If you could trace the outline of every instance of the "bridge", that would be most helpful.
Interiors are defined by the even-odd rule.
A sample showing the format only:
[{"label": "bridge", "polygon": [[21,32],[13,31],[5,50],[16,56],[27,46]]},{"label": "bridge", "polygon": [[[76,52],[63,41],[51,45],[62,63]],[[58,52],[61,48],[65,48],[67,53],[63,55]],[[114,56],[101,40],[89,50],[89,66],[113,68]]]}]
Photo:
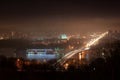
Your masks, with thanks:
[{"label": "bridge", "polygon": [[91,46],[96,44],[97,42],[108,34],[108,31],[105,32],[99,35],[95,38],[90,40],[91,41],[88,41],[86,45],[81,48],[71,51],[65,54],[62,58],[57,61],[58,64],[63,65],[64,65],[64,62],[65,64],[67,60],[74,56],[74,55],[79,53],[82,54],[81,52],[87,50],[88,50],[92,47]]}]

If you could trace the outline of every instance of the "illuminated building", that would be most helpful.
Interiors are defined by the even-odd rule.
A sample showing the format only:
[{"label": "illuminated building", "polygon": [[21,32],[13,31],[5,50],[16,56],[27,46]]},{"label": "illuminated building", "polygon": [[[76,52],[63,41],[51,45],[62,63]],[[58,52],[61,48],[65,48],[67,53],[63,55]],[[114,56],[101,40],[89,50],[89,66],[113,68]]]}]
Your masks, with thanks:
[{"label": "illuminated building", "polygon": [[55,53],[54,52],[52,49],[27,49],[27,51],[26,58],[31,60],[35,59],[36,60],[43,60],[41,61],[47,60],[56,59],[57,58],[57,54]]}]

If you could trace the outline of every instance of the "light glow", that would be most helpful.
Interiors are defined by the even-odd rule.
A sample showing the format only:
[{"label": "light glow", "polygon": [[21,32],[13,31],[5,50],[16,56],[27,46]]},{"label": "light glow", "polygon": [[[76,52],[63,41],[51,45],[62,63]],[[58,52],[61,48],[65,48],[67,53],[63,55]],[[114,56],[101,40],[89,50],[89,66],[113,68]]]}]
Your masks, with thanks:
[{"label": "light glow", "polygon": [[[61,66],[62,65],[70,58],[74,55],[81,52],[85,50],[89,50],[91,46],[96,44],[97,42],[108,34],[108,32],[105,32],[100,35],[97,35],[99,36],[95,38],[90,40],[85,46],[81,48],[70,52],[65,55],[59,60],[57,61],[60,62]],[[82,54],[83,54],[83,53],[82,52]],[[81,56],[80,55],[80,57],[81,57]]]}]

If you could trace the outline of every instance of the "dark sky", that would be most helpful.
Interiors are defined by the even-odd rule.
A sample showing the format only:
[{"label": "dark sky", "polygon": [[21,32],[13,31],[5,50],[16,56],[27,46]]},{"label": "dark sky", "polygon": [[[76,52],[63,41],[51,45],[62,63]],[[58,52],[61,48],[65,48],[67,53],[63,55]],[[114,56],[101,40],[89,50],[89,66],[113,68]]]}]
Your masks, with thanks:
[{"label": "dark sky", "polygon": [[25,31],[50,32],[58,32],[77,33],[83,33],[97,31],[104,31],[110,29],[120,29],[120,2],[113,0],[115,1],[106,0],[108,1],[96,0],[91,0],[75,1],[65,0],[37,0],[29,1],[31,0],[23,1],[13,0],[5,1],[5,0],[0,2],[0,30],[3,31]]}]

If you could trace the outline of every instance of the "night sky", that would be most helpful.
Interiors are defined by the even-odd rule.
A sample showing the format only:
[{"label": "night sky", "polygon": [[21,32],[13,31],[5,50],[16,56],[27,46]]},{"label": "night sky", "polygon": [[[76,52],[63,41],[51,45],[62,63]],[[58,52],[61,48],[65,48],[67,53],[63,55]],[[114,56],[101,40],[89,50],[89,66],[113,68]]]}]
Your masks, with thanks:
[{"label": "night sky", "polygon": [[6,2],[5,0],[0,2],[0,30],[4,32],[5,31],[17,31],[36,32],[58,32],[75,33],[79,33],[84,34],[88,32],[105,31],[109,29],[120,29],[120,2],[113,0],[115,1],[108,1],[110,0],[105,1],[97,0],[88,0],[78,1],[52,0],[44,0],[22,1],[15,0],[7,1]]}]

